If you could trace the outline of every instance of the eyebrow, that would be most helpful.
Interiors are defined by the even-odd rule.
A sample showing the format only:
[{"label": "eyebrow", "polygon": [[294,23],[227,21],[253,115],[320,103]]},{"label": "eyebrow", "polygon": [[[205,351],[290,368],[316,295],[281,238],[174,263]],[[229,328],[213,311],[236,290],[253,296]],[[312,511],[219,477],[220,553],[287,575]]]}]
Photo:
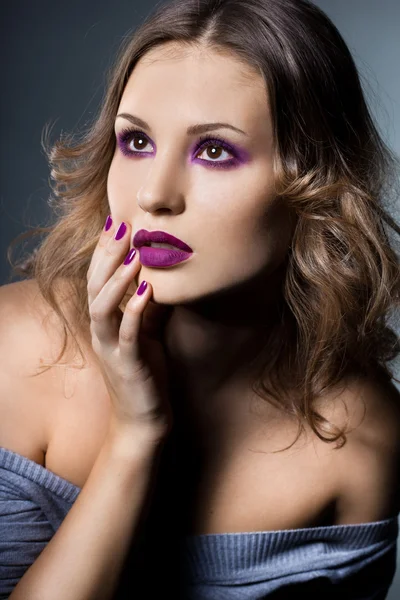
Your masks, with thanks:
[{"label": "eyebrow", "polygon": [[[217,129],[224,128],[228,128],[233,130],[246,136],[248,136],[248,134],[242,130],[228,123],[216,122],[212,123],[197,124],[187,127],[187,135],[193,135]],[[151,131],[151,129],[147,122],[136,116],[132,115],[128,113],[119,113],[116,118],[120,117],[126,119],[131,122],[131,123],[140,127]]]}]

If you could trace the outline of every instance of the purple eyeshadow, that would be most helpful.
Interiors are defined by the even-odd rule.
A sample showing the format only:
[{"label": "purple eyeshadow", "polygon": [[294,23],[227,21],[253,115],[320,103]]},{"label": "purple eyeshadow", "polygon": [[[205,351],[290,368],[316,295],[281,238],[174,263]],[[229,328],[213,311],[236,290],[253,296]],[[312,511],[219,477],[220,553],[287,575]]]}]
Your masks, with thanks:
[{"label": "purple eyeshadow", "polygon": [[126,129],[128,130],[123,130],[118,134],[117,139],[118,145],[122,153],[126,156],[131,157],[129,156],[140,154],[148,155],[151,153],[145,152],[135,152],[127,149],[127,145],[131,138],[133,139],[133,133],[140,133],[140,137],[142,137],[147,143],[148,139],[147,136],[136,130],[132,130]]},{"label": "purple eyeshadow", "polygon": [[[220,137],[208,137],[204,136],[199,143],[195,145],[193,153],[192,163],[198,163],[204,165],[205,161],[210,168],[218,168],[222,169],[237,166],[238,163],[243,164],[249,161],[249,157],[248,153],[240,149],[235,145],[231,143],[228,143]],[[195,158],[194,155],[212,145],[220,147],[232,154],[234,158],[230,160],[220,161],[206,161],[203,159]]]},{"label": "purple eyeshadow", "polygon": [[[203,136],[191,147],[191,154],[193,154],[192,163],[204,165],[211,168],[224,169],[233,168],[239,164],[246,164],[250,159],[249,153],[228,142],[218,136],[214,137]],[[134,151],[126,149],[129,142],[134,139],[136,135],[145,141],[144,148],[150,140],[145,133],[135,129],[127,129],[121,131],[117,136],[117,142],[122,154],[128,157],[142,155],[149,156],[152,152]],[[229,160],[219,161],[214,161],[197,158],[194,156],[209,146],[219,146],[224,150],[232,154],[233,158]]]}]

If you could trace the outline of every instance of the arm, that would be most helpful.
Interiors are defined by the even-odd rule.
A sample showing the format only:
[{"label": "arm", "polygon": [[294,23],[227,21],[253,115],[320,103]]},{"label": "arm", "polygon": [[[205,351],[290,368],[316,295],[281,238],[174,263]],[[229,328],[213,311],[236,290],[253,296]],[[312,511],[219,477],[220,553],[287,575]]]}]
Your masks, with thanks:
[{"label": "arm", "polygon": [[137,256],[133,261],[120,263],[130,247],[131,229],[129,224],[117,230],[129,231],[129,235],[114,237],[114,228],[102,233],[93,255],[87,275],[91,341],[94,353],[109,394],[111,410],[110,429],[86,483],[60,527],[36,560],[25,573],[9,597],[14,600],[110,600],[114,592],[132,541],[138,541],[137,529],[145,506],[145,497],[149,489],[160,446],[172,427],[172,412],[168,399],[168,385],[167,368],[162,343],[163,307],[155,303],[149,305],[153,290],[150,282],[142,294],[133,294],[122,313],[119,307],[141,266]]},{"label": "arm", "polygon": [[34,563],[25,573],[10,596],[10,600],[82,600],[105,600],[112,599],[131,543],[135,536],[141,517],[161,446],[161,439],[142,427],[135,431],[132,427],[123,432],[118,427],[111,427],[86,483],[60,527]]}]

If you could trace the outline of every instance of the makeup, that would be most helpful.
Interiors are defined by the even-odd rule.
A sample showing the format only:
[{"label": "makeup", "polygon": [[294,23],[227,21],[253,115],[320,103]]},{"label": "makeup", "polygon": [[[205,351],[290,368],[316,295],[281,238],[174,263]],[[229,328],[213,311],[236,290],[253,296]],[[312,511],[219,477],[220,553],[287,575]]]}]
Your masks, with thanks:
[{"label": "makeup", "polygon": [[[226,141],[218,135],[214,134],[213,137],[206,135],[201,136],[192,146],[190,150],[191,162],[203,165],[207,167],[222,169],[234,168],[249,161],[249,154],[232,143]],[[141,150],[131,150],[133,140],[142,140],[145,148],[147,144],[152,143],[146,134],[140,130],[127,128],[121,131],[117,136],[117,140],[120,151],[124,156],[131,157],[135,157],[139,155],[149,156],[152,152],[144,152]],[[213,160],[212,157],[206,160],[198,158],[199,153],[207,155],[205,151],[209,148],[220,148],[226,153],[232,155],[229,160]]]},{"label": "makeup", "polygon": [[193,252],[185,252],[180,250],[174,249],[145,246],[139,247],[140,262],[143,266],[156,267],[167,267],[172,266],[188,259],[193,256]]},{"label": "makeup", "polygon": [[156,244],[167,244],[174,247],[172,249],[181,250],[185,252],[192,252],[192,248],[186,243],[184,241],[169,233],[164,231],[148,231],[145,229],[139,229],[133,237],[133,243],[134,247],[149,246],[155,247]]}]

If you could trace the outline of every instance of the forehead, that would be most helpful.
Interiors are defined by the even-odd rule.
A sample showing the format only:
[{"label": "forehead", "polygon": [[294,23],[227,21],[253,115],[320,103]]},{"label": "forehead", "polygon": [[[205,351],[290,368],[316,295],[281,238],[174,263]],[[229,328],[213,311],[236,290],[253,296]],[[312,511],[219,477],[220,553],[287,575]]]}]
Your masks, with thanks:
[{"label": "forehead", "polygon": [[189,48],[173,42],[152,49],[139,60],[130,76],[122,96],[118,112],[131,112],[153,122],[161,123],[167,118],[170,122],[174,116],[188,125],[194,122],[209,121],[228,121],[250,133],[254,133],[254,128],[264,127],[267,134],[270,130],[270,118],[268,97],[264,81],[260,74],[228,53],[221,54],[209,49]]}]

